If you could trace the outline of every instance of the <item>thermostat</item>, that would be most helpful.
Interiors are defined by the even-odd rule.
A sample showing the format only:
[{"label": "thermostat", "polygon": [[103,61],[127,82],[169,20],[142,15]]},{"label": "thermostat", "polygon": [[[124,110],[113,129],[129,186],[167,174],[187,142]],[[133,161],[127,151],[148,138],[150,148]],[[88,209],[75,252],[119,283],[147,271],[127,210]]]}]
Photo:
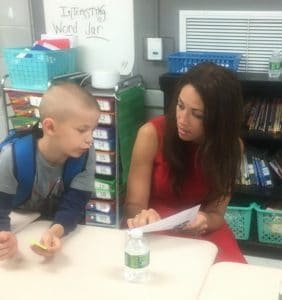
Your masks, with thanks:
[{"label": "thermostat", "polygon": [[146,58],[149,60],[162,60],[163,56],[163,51],[162,38],[147,38],[147,53]]}]

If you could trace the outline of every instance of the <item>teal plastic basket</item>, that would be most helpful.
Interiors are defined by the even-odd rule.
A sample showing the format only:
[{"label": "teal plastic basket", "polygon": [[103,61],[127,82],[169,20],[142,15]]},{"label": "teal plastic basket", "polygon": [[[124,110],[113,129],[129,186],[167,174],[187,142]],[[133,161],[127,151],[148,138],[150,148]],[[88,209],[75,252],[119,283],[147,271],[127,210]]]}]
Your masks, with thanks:
[{"label": "teal plastic basket", "polygon": [[245,240],[249,239],[250,231],[251,220],[252,216],[253,206],[252,203],[250,206],[246,207],[228,206],[224,217],[229,226],[232,230],[236,238],[236,239]]},{"label": "teal plastic basket", "polygon": [[262,209],[257,205],[256,204],[255,208],[257,215],[258,237],[259,241],[263,243],[282,244],[282,210],[268,210]]},{"label": "teal plastic basket", "polygon": [[11,86],[15,88],[44,91],[48,88],[48,82],[56,76],[75,72],[77,67],[76,62],[77,51],[74,48],[61,50],[31,50],[27,48],[5,48],[3,51],[4,58],[11,83]]},{"label": "teal plastic basket", "polygon": [[192,67],[200,63],[205,61],[209,61],[214,63],[232,70],[237,71],[240,61],[241,57],[241,53],[213,52],[189,51],[184,52],[179,52],[173,53],[168,56],[168,68],[170,73],[184,73],[188,71]]}]

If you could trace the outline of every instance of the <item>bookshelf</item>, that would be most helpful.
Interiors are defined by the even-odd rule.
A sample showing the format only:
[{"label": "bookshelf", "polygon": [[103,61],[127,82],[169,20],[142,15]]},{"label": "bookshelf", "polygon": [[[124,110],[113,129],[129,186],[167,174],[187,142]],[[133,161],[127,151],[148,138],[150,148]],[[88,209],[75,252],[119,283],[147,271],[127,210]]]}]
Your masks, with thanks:
[{"label": "bookshelf", "polygon": [[[279,211],[282,211],[282,179],[277,176],[274,171],[270,169],[273,185],[268,187],[256,185],[238,185],[234,193],[231,204],[240,206],[243,200],[245,205],[255,201],[259,206],[265,208],[275,200],[275,205],[279,207]],[[245,104],[246,105],[248,101],[264,99],[266,101],[272,101],[277,98],[282,98],[282,78],[278,79],[269,79],[267,74],[238,73],[238,77],[241,83]],[[241,136],[244,142],[246,149],[254,148],[260,151],[268,153],[268,158],[282,148],[282,135],[281,130],[275,133],[259,130],[250,130],[245,126],[243,126]],[[251,223],[250,237],[246,240],[238,240],[240,246],[244,253],[248,254],[282,259],[282,244],[260,242],[258,239],[257,217],[254,212]],[[164,92],[164,114],[167,110],[170,102],[173,96],[175,86],[181,74],[176,74],[164,73],[159,78],[160,89]],[[281,121],[281,113],[280,118]]]}]

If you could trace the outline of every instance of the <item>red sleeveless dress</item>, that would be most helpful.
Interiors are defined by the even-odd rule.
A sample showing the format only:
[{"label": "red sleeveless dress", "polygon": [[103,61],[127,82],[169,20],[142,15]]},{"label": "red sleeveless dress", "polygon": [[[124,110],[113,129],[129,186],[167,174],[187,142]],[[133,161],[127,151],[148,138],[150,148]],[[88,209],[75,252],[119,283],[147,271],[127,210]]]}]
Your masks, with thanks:
[{"label": "red sleeveless dress", "polygon": [[[175,196],[171,190],[167,164],[164,158],[161,150],[162,148],[165,120],[164,116],[159,116],[149,121],[156,127],[159,145],[153,166],[150,197],[149,204],[149,208],[154,208],[162,217],[166,217],[180,211],[201,203],[202,199],[206,196],[209,191],[209,183],[205,181],[203,172],[201,168],[195,164],[195,156],[197,148],[197,145],[191,144],[187,150],[189,156],[187,162],[187,167],[189,171],[189,175],[184,185],[182,194],[178,197]],[[199,238],[210,241],[217,245],[218,249],[218,253],[216,261],[229,261],[247,263],[239,248],[236,239],[226,223],[216,231],[205,235]],[[183,237],[188,237],[188,235],[184,233],[180,233],[172,231],[166,231],[165,234]]]}]

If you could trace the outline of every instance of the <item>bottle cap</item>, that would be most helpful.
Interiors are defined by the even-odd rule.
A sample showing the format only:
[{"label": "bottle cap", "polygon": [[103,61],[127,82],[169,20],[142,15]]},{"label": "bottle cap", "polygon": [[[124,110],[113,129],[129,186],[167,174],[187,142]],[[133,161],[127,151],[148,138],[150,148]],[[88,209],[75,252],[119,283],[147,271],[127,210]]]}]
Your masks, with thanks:
[{"label": "bottle cap", "polygon": [[128,232],[131,237],[136,238],[141,238],[143,236],[143,232],[142,230],[138,228],[134,228],[134,229],[129,230],[129,232]]}]

